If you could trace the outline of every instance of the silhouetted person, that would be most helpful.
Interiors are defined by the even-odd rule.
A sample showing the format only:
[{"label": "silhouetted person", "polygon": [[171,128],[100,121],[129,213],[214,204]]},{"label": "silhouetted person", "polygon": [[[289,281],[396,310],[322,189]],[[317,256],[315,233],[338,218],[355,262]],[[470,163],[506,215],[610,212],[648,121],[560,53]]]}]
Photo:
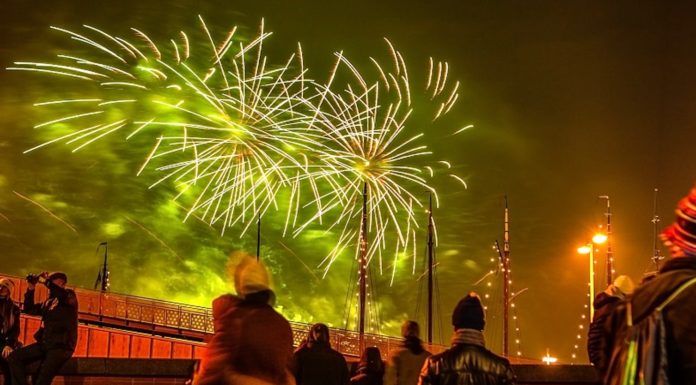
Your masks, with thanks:
[{"label": "silhouetted person", "polygon": [[485,324],[484,309],[477,294],[472,292],[461,300],[455,307],[452,317],[452,323],[455,329],[452,339],[452,347],[444,352],[428,357],[422,369],[419,384],[426,385],[494,385],[514,384],[515,377],[508,360],[498,356],[486,349],[483,332]]},{"label": "silhouetted person", "polygon": [[634,289],[634,284],[628,276],[622,275],[615,279],[613,283],[604,291],[600,293],[595,297],[594,303],[594,315],[588,331],[587,344],[588,355],[591,363],[593,364],[601,379],[603,378],[609,363],[611,356],[611,344],[607,342],[611,339],[614,332],[608,322],[609,317],[619,303],[633,293]]},{"label": "silhouetted person", "polygon": [[306,343],[297,350],[294,355],[294,372],[297,385],[348,385],[350,378],[346,361],[342,354],[331,348],[328,327],[322,323],[317,323],[310,328]]},{"label": "silhouetted person", "polygon": [[[676,221],[664,230],[661,237],[670,251],[672,259],[666,262],[655,277],[637,288],[629,301],[631,309],[633,325],[637,324],[653,314],[655,308],[664,302],[681,286],[692,279],[696,278],[696,185],[679,203],[676,210]],[[667,365],[667,380],[670,385],[692,385],[696,379],[696,283],[686,288],[671,301],[661,312],[665,328],[665,338]],[[612,313],[610,322],[619,331],[611,342],[612,346],[619,346],[624,343],[622,329],[626,327],[625,313],[617,311]],[[615,380],[610,372],[605,379],[605,384]]]},{"label": "silhouetted person", "polygon": [[270,287],[270,280],[266,268],[251,257],[245,256],[234,270],[234,283],[237,295],[227,294],[220,296],[213,301],[212,307],[214,326],[214,334],[208,345],[199,370],[194,379],[194,385],[286,385],[294,384],[294,379],[290,370],[292,359],[292,332],[288,321],[272,308],[275,296]]},{"label": "silhouetted person", "polygon": [[363,352],[361,356],[356,375],[351,378],[350,383],[352,385],[382,385],[384,373],[384,365],[381,358],[381,353],[377,347],[367,347]]},{"label": "silhouetted person", "polygon": [[418,383],[420,371],[426,358],[432,354],[424,349],[421,341],[419,337],[419,326],[417,322],[408,320],[402,324],[401,333],[403,340],[401,346],[391,351],[386,364],[384,382],[385,385],[415,385]]},{"label": "silhouetted person", "polygon": [[7,361],[8,356],[18,347],[18,338],[20,331],[20,308],[12,301],[12,292],[14,288],[14,282],[7,278],[4,278],[0,280],[0,369],[3,374],[4,380],[3,384],[10,385],[11,381],[10,370]]},{"label": "silhouetted person", "polygon": [[34,303],[34,297],[36,281],[27,278],[28,288],[24,298],[24,306],[23,311],[28,314],[41,316],[42,326],[34,336],[36,342],[16,350],[9,355],[8,362],[10,367],[13,385],[27,385],[25,366],[33,362],[40,361],[39,369],[36,375],[34,385],[49,385],[62,366],[69,360],[73,353],[77,342],[78,305],[77,298],[73,290],[64,288],[67,282],[67,275],[61,272],[47,273],[43,272],[38,277],[38,282],[45,284],[49,291],[49,297],[42,303]]}]

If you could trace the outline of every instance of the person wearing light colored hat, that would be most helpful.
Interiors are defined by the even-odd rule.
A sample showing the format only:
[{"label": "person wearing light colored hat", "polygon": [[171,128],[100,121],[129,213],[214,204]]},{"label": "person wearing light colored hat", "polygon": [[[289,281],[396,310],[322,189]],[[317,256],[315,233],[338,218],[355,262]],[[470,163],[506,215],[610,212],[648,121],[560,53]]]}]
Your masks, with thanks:
[{"label": "person wearing light colored hat", "polygon": [[432,354],[424,349],[420,336],[420,328],[418,322],[411,320],[405,320],[401,327],[401,335],[403,339],[400,346],[390,352],[386,364],[385,370],[384,385],[417,385],[419,376],[424,360]]},{"label": "person wearing light colored hat", "polygon": [[613,332],[607,324],[607,320],[621,301],[625,299],[633,293],[635,287],[631,278],[625,275],[619,275],[608,288],[596,296],[593,303],[594,309],[594,316],[589,326],[587,340],[587,350],[590,361],[595,368],[600,378],[604,376],[608,366],[611,353],[608,342],[611,337]]},{"label": "person wearing light colored hat", "polygon": [[[696,185],[694,185],[689,194],[679,201],[675,210],[676,220],[662,232],[661,237],[673,257],[665,263],[655,277],[636,288],[632,295],[626,300],[630,302],[633,325],[649,316],[673,294],[677,293],[662,310],[661,315],[665,330],[666,357],[662,357],[667,365],[665,383],[672,385],[692,385],[696,378],[696,228]],[[610,349],[624,343],[622,330],[614,330],[614,337],[609,341]],[[616,311],[610,316],[618,318],[607,322],[612,325],[627,325],[622,312]],[[605,378],[605,383],[614,380],[614,378]]]},{"label": "person wearing light colored hat", "polygon": [[212,305],[214,335],[208,343],[207,348],[199,369],[193,380],[193,385],[235,385],[239,384],[258,385],[294,385],[295,381],[291,371],[293,352],[292,348],[293,338],[291,329],[287,320],[272,308],[276,296],[271,288],[270,277],[264,265],[246,254],[236,253],[231,256],[234,267],[232,272],[236,294],[225,294],[215,299]]},{"label": "person wearing light colored hat", "polygon": [[0,370],[2,370],[4,380],[4,384],[10,384],[11,379],[9,367],[6,360],[9,355],[18,345],[18,339],[20,332],[20,309],[12,299],[12,294],[14,287],[14,282],[8,278],[2,278],[0,281]]}]

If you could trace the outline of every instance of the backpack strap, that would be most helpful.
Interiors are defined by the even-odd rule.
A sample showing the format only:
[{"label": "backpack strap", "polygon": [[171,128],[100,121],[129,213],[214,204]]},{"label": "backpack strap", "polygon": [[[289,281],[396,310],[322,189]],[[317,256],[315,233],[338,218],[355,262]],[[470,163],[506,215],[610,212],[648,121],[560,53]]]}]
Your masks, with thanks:
[{"label": "backpack strap", "polygon": [[654,310],[659,311],[660,311],[682,292],[684,290],[693,284],[696,283],[696,278],[693,278],[684,283],[677,289],[660,305]]}]

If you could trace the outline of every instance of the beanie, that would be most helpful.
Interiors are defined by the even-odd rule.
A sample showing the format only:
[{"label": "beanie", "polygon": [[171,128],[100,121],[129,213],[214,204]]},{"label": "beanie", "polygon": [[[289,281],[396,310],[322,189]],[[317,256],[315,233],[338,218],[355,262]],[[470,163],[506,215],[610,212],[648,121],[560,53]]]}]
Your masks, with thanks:
[{"label": "beanie", "polygon": [[234,283],[237,294],[242,297],[255,293],[263,291],[270,290],[270,281],[268,273],[264,265],[252,258],[245,258],[236,266],[234,274]]},{"label": "beanie", "polygon": [[458,302],[454,310],[452,316],[452,325],[457,329],[467,328],[482,331],[485,325],[485,319],[484,310],[479,297],[476,293],[472,292]]},{"label": "beanie", "polygon": [[618,289],[621,293],[625,295],[629,295],[633,293],[635,287],[633,282],[628,276],[624,275],[620,275],[615,279],[613,283],[614,287]]},{"label": "beanie", "polygon": [[696,187],[695,185],[687,196],[680,200],[675,211],[676,215],[676,219],[674,223],[667,227],[660,235],[666,246],[681,249],[685,254],[696,255]]},{"label": "beanie", "polygon": [[66,274],[62,272],[51,272],[48,276],[48,280],[59,279],[63,279],[67,284],[68,279]]}]

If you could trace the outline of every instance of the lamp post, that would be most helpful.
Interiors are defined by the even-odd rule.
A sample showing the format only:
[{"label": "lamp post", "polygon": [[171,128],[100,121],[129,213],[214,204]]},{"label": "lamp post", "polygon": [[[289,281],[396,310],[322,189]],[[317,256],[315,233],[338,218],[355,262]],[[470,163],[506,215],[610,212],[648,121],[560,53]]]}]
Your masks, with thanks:
[{"label": "lamp post", "polygon": [[583,254],[589,254],[589,300],[590,322],[593,318],[594,314],[594,306],[593,308],[594,300],[594,246],[597,244],[601,244],[607,241],[607,236],[604,234],[598,233],[593,236],[592,241],[583,246],[582,246],[577,249],[578,253]]}]

